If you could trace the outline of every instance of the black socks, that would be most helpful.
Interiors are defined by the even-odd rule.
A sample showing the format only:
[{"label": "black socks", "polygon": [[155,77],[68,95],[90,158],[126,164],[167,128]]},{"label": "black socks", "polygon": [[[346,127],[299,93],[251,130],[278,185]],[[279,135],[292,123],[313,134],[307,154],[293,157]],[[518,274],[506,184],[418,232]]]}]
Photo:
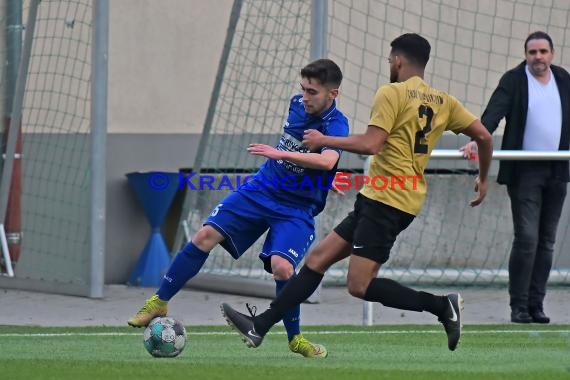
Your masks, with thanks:
[{"label": "black socks", "polygon": [[447,297],[443,296],[438,296],[422,291],[417,291],[408,287],[404,286],[393,280],[384,278],[375,278],[370,283],[364,296],[364,300],[382,303],[383,305],[388,307],[419,312],[423,311],[427,311],[439,317],[447,310],[448,306],[447,302]]},{"label": "black socks", "polygon": [[[374,278],[370,283],[364,296],[364,300],[378,302],[388,307],[419,312],[427,311],[439,317],[443,315],[449,308],[447,296],[436,296],[430,293],[420,291],[404,286],[393,280],[384,278]],[[271,304],[269,309],[254,318],[255,331],[262,336],[266,334],[272,326],[281,320],[287,311],[303,302],[315,291],[322,280],[324,275],[314,271],[303,265],[298,275],[293,277],[283,289],[279,295]]]},{"label": "black socks", "polygon": [[313,294],[322,280],[324,275],[314,271],[304,265],[297,275],[290,279],[287,284],[276,298],[271,304],[269,309],[254,318],[254,324],[256,332],[262,336],[266,334],[273,325],[282,319],[286,312],[303,302]]}]

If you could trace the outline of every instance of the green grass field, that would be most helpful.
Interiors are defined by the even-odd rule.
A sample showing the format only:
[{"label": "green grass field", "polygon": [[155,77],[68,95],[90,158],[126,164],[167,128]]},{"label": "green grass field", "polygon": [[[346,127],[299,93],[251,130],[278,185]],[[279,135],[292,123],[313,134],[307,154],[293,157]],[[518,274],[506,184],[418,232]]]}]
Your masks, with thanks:
[{"label": "green grass field", "polygon": [[461,379],[514,379],[519,380],[570,379],[570,325],[537,326],[493,325],[466,326],[460,347],[454,353],[447,350],[445,333],[439,325],[393,325],[372,327],[354,326],[335,326],[305,327],[305,335],[326,345],[330,356],[324,360],[303,358],[288,351],[283,329],[275,328],[258,349],[248,349],[229,327],[187,327],[189,337],[185,350],[179,357],[171,359],[152,358],[143,347],[141,330],[113,327],[75,328],[52,328],[0,326],[0,379],[137,379],[141,380],[152,379],[277,379],[420,379],[424,380]]}]

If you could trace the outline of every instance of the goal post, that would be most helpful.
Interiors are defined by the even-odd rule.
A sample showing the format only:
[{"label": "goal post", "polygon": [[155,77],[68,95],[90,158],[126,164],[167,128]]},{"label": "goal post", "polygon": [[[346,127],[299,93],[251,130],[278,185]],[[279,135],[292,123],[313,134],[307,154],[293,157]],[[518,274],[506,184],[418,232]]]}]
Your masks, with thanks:
[{"label": "goal post", "polygon": [[[21,241],[22,253],[13,269],[13,277],[0,276],[0,287],[78,295],[99,298],[103,296],[104,267],[105,192],[105,149],[106,121],[108,0],[7,0],[21,4],[21,25],[8,24],[6,20],[17,19],[17,7],[2,8],[0,14],[2,35],[8,35],[13,28],[22,29],[24,38],[18,58],[20,63],[16,79],[1,65],[0,85],[4,91],[12,79],[16,81],[12,108],[3,112],[10,115],[10,130],[7,137],[6,158],[3,162],[0,189],[0,211],[3,222],[9,194],[17,132],[21,128],[22,152],[21,204],[22,226]],[[8,260],[0,256],[5,268]]]}]

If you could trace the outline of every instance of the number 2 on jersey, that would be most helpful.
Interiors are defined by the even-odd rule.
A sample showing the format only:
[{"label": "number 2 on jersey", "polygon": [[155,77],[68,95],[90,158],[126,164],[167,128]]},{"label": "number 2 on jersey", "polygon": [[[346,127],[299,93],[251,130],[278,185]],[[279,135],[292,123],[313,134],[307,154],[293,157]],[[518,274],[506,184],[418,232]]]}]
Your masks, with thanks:
[{"label": "number 2 on jersey", "polygon": [[431,131],[431,124],[434,114],[433,109],[426,105],[420,105],[418,109],[418,115],[421,120],[425,115],[426,119],[426,123],[424,128],[416,133],[415,140],[414,149],[414,153],[424,154],[428,154],[428,145],[423,143],[425,139],[425,135]]}]

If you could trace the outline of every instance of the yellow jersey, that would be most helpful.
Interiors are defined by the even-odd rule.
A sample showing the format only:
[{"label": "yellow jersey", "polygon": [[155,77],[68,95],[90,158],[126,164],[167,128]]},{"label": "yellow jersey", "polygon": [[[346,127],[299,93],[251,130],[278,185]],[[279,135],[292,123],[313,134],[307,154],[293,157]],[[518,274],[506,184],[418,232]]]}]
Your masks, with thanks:
[{"label": "yellow jersey", "polygon": [[376,93],[372,107],[369,125],[381,128],[387,132],[388,136],[382,149],[371,158],[368,174],[368,181],[360,191],[364,196],[391,206],[412,215],[417,215],[421,210],[427,190],[424,171],[432,151],[445,130],[449,130],[457,134],[474,122],[477,118],[470,112],[454,97],[430,86],[417,75],[405,81],[382,86]]}]

